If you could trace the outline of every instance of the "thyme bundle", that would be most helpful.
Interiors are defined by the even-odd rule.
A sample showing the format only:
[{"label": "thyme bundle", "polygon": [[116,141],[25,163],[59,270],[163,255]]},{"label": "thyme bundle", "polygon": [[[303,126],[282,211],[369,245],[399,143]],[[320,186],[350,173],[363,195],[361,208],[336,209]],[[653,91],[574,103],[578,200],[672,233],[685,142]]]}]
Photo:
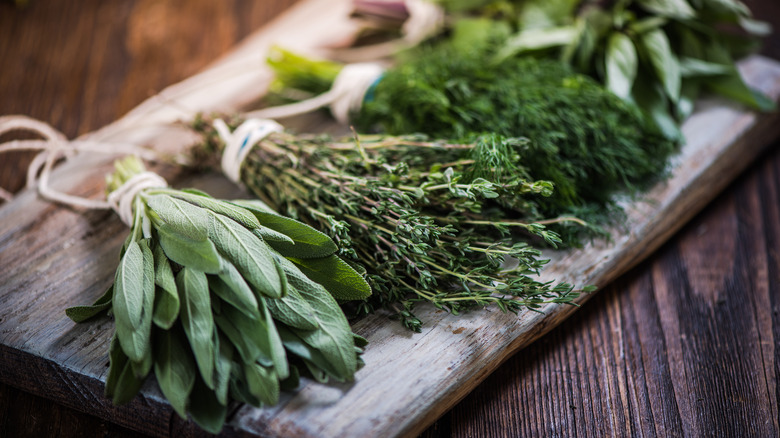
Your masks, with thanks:
[{"label": "thyme bundle", "polygon": [[[503,310],[515,312],[523,308],[538,309],[544,302],[570,303],[581,293],[568,284],[540,283],[532,278],[545,264],[538,246],[560,244],[559,236],[545,225],[578,220],[574,218],[539,219],[538,203],[553,192],[550,182],[526,179],[521,172],[496,179],[476,171],[496,169],[480,151],[511,148],[521,140],[488,135],[469,145],[430,141],[417,137],[388,137],[372,136],[337,141],[319,136],[298,136],[278,131],[258,142],[248,154],[241,168],[241,181],[254,193],[278,210],[328,233],[339,246],[339,256],[362,267],[374,293],[369,299],[354,306],[356,314],[372,312],[379,308],[389,309],[408,328],[419,331],[422,323],[414,314],[415,304],[425,301],[454,313],[494,304]],[[208,121],[200,120],[195,129],[205,133],[206,145],[215,160],[223,145]]]},{"label": "thyme bundle", "polygon": [[[353,333],[336,300],[364,299],[371,291],[360,275],[334,255],[337,247],[327,236],[297,221],[280,216],[258,201],[221,201],[195,190],[173,190],[163,185],[145,186],[134,195],[126,211],[132,218],[131,232],[123,247],[114,283],[94,305],[69,308],[66,312],[77,323],[108,311],[114,317],[116,328],[109,351],[110,364],[104,392],[117,404],[129,403],[152,371],[163,393],[177,413],[186,419],[188,413],[199,426],[212,433],[220,432],[231,399],[257,406],[277,404],[280,389],[297,387],[299,374],[305,371],[319,381],[351,381],[361,361],[359,356],[366,341]],[[131,157],[115,163],[116,171],[108,180],[109,193],[126,191],[145,171],[139,159]],[[330,273],[326,281],[317,282],[323,269]]]}]

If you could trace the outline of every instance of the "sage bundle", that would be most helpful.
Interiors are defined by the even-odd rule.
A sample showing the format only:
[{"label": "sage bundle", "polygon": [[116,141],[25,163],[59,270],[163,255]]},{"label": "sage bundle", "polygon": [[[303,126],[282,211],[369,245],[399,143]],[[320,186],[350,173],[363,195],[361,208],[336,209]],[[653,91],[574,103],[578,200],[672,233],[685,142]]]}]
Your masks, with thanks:
[{"label": "sage bundle", "polygon": [[[458,144],[415,137],[364,136],[337,140],[318,135],[296,135],[286,132],[271,132],[259,139],[243,129],[257,121],[233,120],[230,127],[243,133],[229,143],[245,145],[248,151],[240,167],[240,182],[270,206],[327,233],[338,244],[340,257],[363,268],[374,294],[366,301],[351,303],[346,309],[359,315],[385,308],[411,330],[419,331],[423,322],[413,313],[416,305],[425,301],[454,314],[493,304],[504,311],[537,310],[545,303],[571,303],[582,292],[567,284],[541,283],[533,278],[546,264],[539,248],[560,244],[559,236],[546,227],[553,223],[583,224],[573,217],[540,218],[538,205],[553,192],[550,182],[531,180],[522,173],[492,172],[496,164],[485,158],[487,150],[512,150],[524,141],[490,134],[470,144]],[[222,123],[203,119],[194,126],[206,138],[202,160],[219,161],[225,143],[215,127]]]},{"label": "sage bundle", "polygon": [[115,404],[130,402],[152,371],[163,394],[182,418],[189,416],[208,432],[219,433],[225,421],[231,399],[256,406],[277,404],[281,388],[296,388],[299,376],[305,373],[322,382],[351,380],[361,363],[360,354],[366,341],[353,333],[336,300],[365,299],[371,292],[363,277],[335,255],[338,248],[329,237],[297,221],[279,215],[259,201],[227,201],[215,199],[200,191],[169,189],[163,180],[145,171],[142,162],[133,156],[115,163],[116,170],[107,180],[110,201],[117,200],[119,214],[132,229],[123,246],[113,285],[93,305],[68,308],[67,315],[77,323],[106,312],[113,315],[116,329],[110,345],[110,362],[105,391]]}]

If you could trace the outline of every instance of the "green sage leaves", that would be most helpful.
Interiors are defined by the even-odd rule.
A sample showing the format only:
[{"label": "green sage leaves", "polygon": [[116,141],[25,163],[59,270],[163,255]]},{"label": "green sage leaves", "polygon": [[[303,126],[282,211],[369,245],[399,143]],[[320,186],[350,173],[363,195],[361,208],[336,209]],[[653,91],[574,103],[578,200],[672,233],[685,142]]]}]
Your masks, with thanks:
[{"label": "green sage leaves", "polygon": [[[122,253],[113,286],[93,305],[70,308],[65,313],[79,323],[111,308],[117,328],[109,351],[110,364],[105,392],[116,404],[130,402],[152,370],[164,395],[178,415],[191,418],[208,432],[217,433],[223,425],[230,400],[246,401],[256,405],[277,403],[280,389],[295,387],[303,369],[317,379],[352,380],[359,365],[359,345],[335,299],[365,299],[371,292],[362,276],[335,256],[337,246],[330,238],[297,221],[282,217],[253,201],[224,202],[197,191],[150,188],[136,195],[133,226]],[[111,191],[144,170],[139,160],[130,158],[117,163],[117,172],[108,180]],[[286,348],[281,333],[297,336],[307,347]],[[316,267],[338,266],[329,280]]]}]

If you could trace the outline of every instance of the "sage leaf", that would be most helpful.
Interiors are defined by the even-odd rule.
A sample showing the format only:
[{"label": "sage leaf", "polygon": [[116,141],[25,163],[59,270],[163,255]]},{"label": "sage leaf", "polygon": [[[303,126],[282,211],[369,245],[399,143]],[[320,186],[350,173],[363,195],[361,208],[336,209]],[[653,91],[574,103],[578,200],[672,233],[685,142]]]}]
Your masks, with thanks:
[{"label": "sage leaf", "polygon": [[246,208],[254,214],[263,226],[287,236],[291,239],[293,243],[281,241],[267,241],[270,246],[284,256],[304,258],[316,258],[328,256],[336,252],[338,247],[329,236],[299,221],[271,212],[266,211],[267,206],[241,201],[232,201]]},{"label": "sage leaf", "polygon": [[159,238],[159,242],[163,249],[166,256],[171,260],[183,266],[187,266],[196,270],[211,274],[219,273],[222,269],[222,265],[221,258],[215,246],[207,237],[197,240],[175,231],[172,227],[163,224],[157,227],[157,234]]},{"label": "sage leaf", "polygon": [[267,340],[268,325],[263,320],[250,318],[246,315],[233,307],[229,305],[223,305],[221,314],[214,315],[214,320],[221,331],[230,341],[236,349],[241,357],[244,363],[253,363],[258,361],[267,366],[273,365],[272,351]]},{"label": "sage leaf", "polygon": [[328,257],[315,259],[302,259],[290,258],[305,275],[310,279],[321,285],[336,299],[344,301],[365,299],[371,295],[371,288],[364,278],[359,274],[349,265],[338,257],[334,255]]},{"label": "sage leaf", "polygon": [[268,242],[284,242],[290,244],[294,244],[294,241],[289,237],[283,234],[261,225],[261,226],[257,228],[252,230],[252,232]]},{"label": "sage leaf", "polygon": [[115,405],[121,405],[129,402],[139,391],[143,383],[143,379],[137,378],[133,372],[131,362],[128,357],[123,351],[116,334],[112,338],[109,350],[109,372],[106,380],[105,393],[106,397],[110,397]]},{"label": "sage leaf", "polygon": [[223,216],[209,212],[211,217],[209,231],[209,236],[217,248],[260,293],[271,298],[278,298],[285,295],[286,291],[282,280],[279,275],[276,261],[271,251],[263,240],[239,224]]},{"label": "sage leaf", "polygon": [[341,372],[329,362],[325,355],[318,350],[307,343],[297,334],[291,329],[284,326],[279,326],[278,329],[284,347],[292,354],[314,365],[328,374],[338,380],[346,380],[346,377],[343,377]]},{"label": "sage leaf", "polygon": [[679,98],[681,81],[680,66],[678,61],[672,51],[667,37],[663,30],[657,29],[640,36],[642,44],[656,75],[661,81],[668,96],[675,104]]},{"label": "sage leaf", "polygon": [[160,244],[154,246],[153,252],[155,265],[155,283],[158,287],[154,299],[153,322],[159,327],[165,329],[170,329],[178,317],[180,303],[174,275],[168,259]]},{"label": "sage leaf", "polygon": [[637,0],[637,3],[643,8],[648,11],[663,16],[683,20],[691,19],[695,18],[696,14],[693,8],[684,0]]},{"label": "sage leaf", "polygon": [[126,355],[134,362],[141,362],[146,354],[150,351],[150,338],[154,291],[154,278],[153,259],[148,244],[145,239],[140,242],[134,241],[130,243],[121,261],[116,273],[114,287],[113,309],[118,339]]},{"label": "sage leaf", "polygon": [[203,208],[212,212],[229,218],[250,229],[258,228],[260,224],[255,216],[245,209],[229,202],[199,195],[192,195],[181,191],[173,195],[177,198]]},{"label": "sage leaf", "polygon": [[196,379],[190,397],[189,413],[196,424],[209,433],[216,434],[220,432],[224,424],[227,413],[227,406],[220,403],[213,390],[200,379]]},{"label": "sage leaf", "polygon": [[182,294],[181,318],[185,333],[188,339],[201,375],[205,383],[210,389],[214,389],[214,363],[215,351],[213,339],[214,323],[211,310],[208,284],[205,273],[184,267],[176,277],[178,287]]},{"label": "sage leaf", "polygon": [[325,357],[328,363],[332,364],[336,372],[334,377],[338,380],[351,380],[356,370],[357,363],[353,348],[354,344],[353,334],[346,318],[334,298],[325,288],[306,277],[291,261],[282,260],[282,264],[287,274],[289,285],[300,291],[300,296],[309,303],[314,310],[319,326],[316,330],[305,330],[292,327],[291,330],[299,336],[309,345],[320,351]]},{"label": "sage leaf", "polygon": [[304,299],[296,287],[288,284],[288,292],[286,296],[279,299],[270,299],[265,302],[274,318],[275,319],[282,322],[290,326],[305,330],[315,330],[319,325],[313,307]]},{"label": "sage leaf", "polygon": [[618,32],[614,32],[610,37],[607,45],[606,62],[606,76],[607,88],[615,94],[625,100],[629,100],[631,95],[631,90],[637,73],[638,61],[635,47],[630,38],[625,34]]},{"label": "sage leaf", "polygon": [[266,300],[261,298],[260,303],[261,310],[267,327],[266,333],[270,352],[275,372],[280,380],[287,379],[290,375],[290,367],[287,359],[286,352],[269,308],[266,304]]},{"label": "sage leaf", "polygon": [[248,404],[257,407],[261,407],[261,403],[259,399],[250,393],[244,371],[244,367],[240,364],[234,362],[231,371],[231,377],[229,385],[229,395],[235,400],[239,402]]},{"label": "sage leaf", "polygon": [[195,241],[199,241],[207,239],[209,218],[205,210],[186,202],[167,195],[159,194],[145,196],[146,203],[151,210],[149,216],[154,224],[158,226],[163,224],[167,225],[168,229],[176,233],[184,235]]},{"label": "sage leaf", "polygon": [[105,311],[111,307],[113,294],[113,285],[111,285],[102,296],[91,305],[87,306],[76,306],[68,308],[65,311],[67,316],[76,323],[80,323],[92,318],[97,315]]},{"label": "sage leaf", "polygon": [[226,262],[222,272],[216,277],[213,276],[209,278],[209,283],[213,292],[223,300],[232,305],[251,318],[255,318],[259,317],[258,304],[256,297],[239,272],[231,263]]},{"label": "sage leaf", "polygon": [[230,342],[219,334],[215,326],[214,339],[218,345],[214,368],[215,372],[214,378],[215,386],[214,391],[217,399],[221,405],[228,405],[228,394],[232,363],[234,349]]},{"label": "sage leaf", "polygon": [[262,366],[262,365],[254,363],[255,364],[244,364],[244,370],[249,392],[261,402],[267,405],[274,405],[278,403],[279,395],[279,381],[273,370]]},{"label": "sage leaf", "polygon": [[156,378],[161,390],[174,409],[182,419],[187,419],[186,411],[188,400],[196,379],[197,370],[193,356],[177,326],[177,329],[164,330],[155,336],[155,361],[154,368]]}]

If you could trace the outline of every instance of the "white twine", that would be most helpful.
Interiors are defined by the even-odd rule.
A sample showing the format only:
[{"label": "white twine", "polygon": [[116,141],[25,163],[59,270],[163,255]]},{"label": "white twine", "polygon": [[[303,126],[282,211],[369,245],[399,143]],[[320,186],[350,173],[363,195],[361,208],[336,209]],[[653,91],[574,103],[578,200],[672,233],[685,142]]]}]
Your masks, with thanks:
[{"label": "white twine", "polygon": [[251,118],[245,121],[231,133],[225,122],[221,119],[216,119],[213,124],[218,134],[226,144],[222,154],[221,165],[223,172],[229,179],[235,183],[240,183],[240,168],[247,155],[256,144],[274,132],[282,132],[284,128],[274,120]]},{"label": "white twine", "polygon": [[[108,205],[118,214],[120,218],[128,227],[132,227],[133,217],[133,203],[137,195],[146,189],[155,188],[163,188],[168,186],[166,180],[154,172],[145,171],[132,177],[115,190],[108,194],[107,199]],[[145,231],[145,235],[150,234]],[[149,226],[145,223],[144,226]]]},{"label": "white twine", "polygon": [[[158,175],[151,172],[145,172],[131,178],[107,196],[107,201],[80,197],[57,191],[50,187],[49,180],[54,163],[63,156],[68,157],[76,153],[86,151],[113,154],[134,153],[146,159],[155,159],[153,152],[133,144],[85,141],[80,140],[68,141],[65,135],[46,123],[23,116],[2,116],[0,120],[0,134],[14,130],[26,130],[42,136],[44,140],[15,140],[0,144],[0,154],[13,151],[30,150],[42,151],[33,160],[28,168],[27,179],[27,188],[37,187],[38,193],[47,200],[71,206],[89,209],[113,209],[128,226],[132,226],[132,206],[134,197],[143,190],[155,187],[167,187],[165,180]],[[0,197],[7,201],[13,200],[13,194],[0,187]],[[147,222],[145,229],[150,226]]]},{"label": "white twine", "polygon": [[329,105],[334,118],[342,124],[347,124],[349,120],[349,115],[360,110],[366,93],[370,88],[384,73],[384,68],[375,63],[357,63],[344,66],[335,79],[330,90],[313,98],[291,104],[267,108],[247,113],[245,117],[252,118],[277,119],[308,113]]}]

